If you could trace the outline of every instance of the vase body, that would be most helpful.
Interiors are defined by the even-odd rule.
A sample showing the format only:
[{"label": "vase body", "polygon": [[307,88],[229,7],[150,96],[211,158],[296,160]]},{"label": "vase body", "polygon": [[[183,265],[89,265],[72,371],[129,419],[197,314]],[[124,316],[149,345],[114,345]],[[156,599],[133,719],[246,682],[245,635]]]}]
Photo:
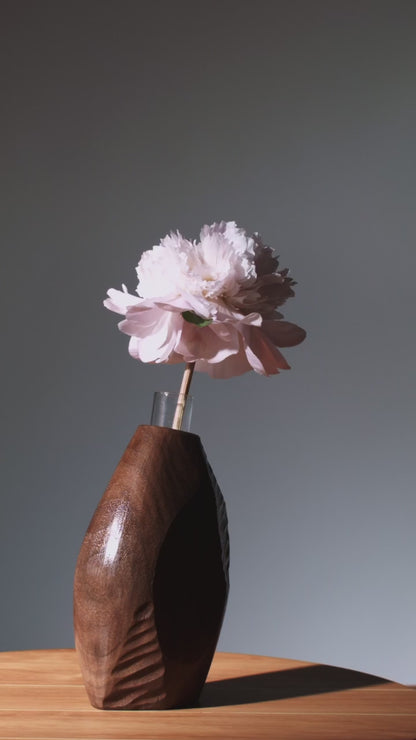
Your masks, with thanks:
[{"label": "vase body", "polygon": [[74,613],[75,643],[88,696],[93,706],[105,709],[163,709],[196,705],[214,654],[224,614],[229,585],[228,575],[229,551],[225,504],[197,435],[157,426],[140,426],[130,442],[93,516],[78,557],[74,583]]}]

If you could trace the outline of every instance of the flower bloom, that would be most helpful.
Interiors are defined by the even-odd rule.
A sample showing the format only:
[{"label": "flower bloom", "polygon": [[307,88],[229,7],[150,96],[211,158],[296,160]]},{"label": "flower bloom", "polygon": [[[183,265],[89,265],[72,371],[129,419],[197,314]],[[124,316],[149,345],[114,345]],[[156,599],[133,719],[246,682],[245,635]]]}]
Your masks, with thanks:
[{"label": "flower bloom", "polygon": [[220,222],[202,228],[199,242],[186,240],[179,232],[168,234],[158,245],[143,253],[136,269],[139,282],[136,296],[130,295],[124,285],[122,291],[110,289],[104,306],[126,317],[119,324],[120,330],[130,336],[129,351],[133,357],[144,362],[163,363],[196,362],[195,369],[219,378],[228,378],[253,370],[264,375],[271,375],[290,367],[278,348],[298,345],[304,338],[305,330],[284,320],[277,309],[294,294],[292,286],[296,283],[288,276],[288,269],[278,271],[278,261],[271,249],[263,244],[257,233],[250,237],[233,222]]}]

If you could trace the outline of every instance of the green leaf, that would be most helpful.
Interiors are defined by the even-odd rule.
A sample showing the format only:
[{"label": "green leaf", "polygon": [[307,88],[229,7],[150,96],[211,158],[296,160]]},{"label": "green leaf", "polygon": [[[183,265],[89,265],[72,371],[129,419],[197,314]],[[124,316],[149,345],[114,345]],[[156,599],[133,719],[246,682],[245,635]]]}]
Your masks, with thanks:
[{"label": "green leaf", "polygon": [[212,323],[212,319],[206,319],[198,315],[192,311],[185,311],[181,314],[184,319],[188,322],[198,326],[199,327],[205,327]]}]

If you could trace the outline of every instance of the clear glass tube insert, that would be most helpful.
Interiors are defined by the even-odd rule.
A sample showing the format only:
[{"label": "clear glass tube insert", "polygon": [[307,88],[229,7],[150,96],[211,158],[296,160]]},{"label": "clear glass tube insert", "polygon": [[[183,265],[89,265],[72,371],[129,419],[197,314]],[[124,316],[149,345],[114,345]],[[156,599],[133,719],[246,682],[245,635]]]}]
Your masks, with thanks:
[{"label": "clear glass tube insert", "polygon": [[[154,393],[153,404],[151,416],[151,425],[174,428],[175,416],[177,423],[178,415],[178,411],[179,393],[167,391],[159,391]],[[182,418],[180,429],[183,431],[190,431],[193,402],[193,397],[188,395],[183,409]]]}]

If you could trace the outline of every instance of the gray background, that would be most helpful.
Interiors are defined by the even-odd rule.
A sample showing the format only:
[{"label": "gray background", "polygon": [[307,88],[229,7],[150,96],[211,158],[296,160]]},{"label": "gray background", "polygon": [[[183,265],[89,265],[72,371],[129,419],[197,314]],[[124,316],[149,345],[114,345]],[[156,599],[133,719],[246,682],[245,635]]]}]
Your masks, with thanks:
[{"label": "gray background", "polygon": [[2,151],[3,378],[2,383],[1,650],[72,646],[72,579],[77,553],[89,519],[136,424],[149,421],[152,390],[177,388],[181,368],[140,365],[127,355],[127,338],[116,330],[117,317],[101,307],[107,289],[125,282],[133,292],[138,256],[173,228],[195,238],[202,224],[233,219],[274,246],[298,283],[296,297],[286,305],[285,316],[308,329],[308,341],[285,353],[294,369],[268,379],[252,374],[222,382],[199,374],[194,381],[195,410],[193,430],[200,434],[228,503],[232,544],[231,595],[220,644],[222,650],[268,654],[339,664],[416,684],[415,610],[415,292],[415,2],[290,0],[155,1],[107,0],[14,1],[1,3]]}]

